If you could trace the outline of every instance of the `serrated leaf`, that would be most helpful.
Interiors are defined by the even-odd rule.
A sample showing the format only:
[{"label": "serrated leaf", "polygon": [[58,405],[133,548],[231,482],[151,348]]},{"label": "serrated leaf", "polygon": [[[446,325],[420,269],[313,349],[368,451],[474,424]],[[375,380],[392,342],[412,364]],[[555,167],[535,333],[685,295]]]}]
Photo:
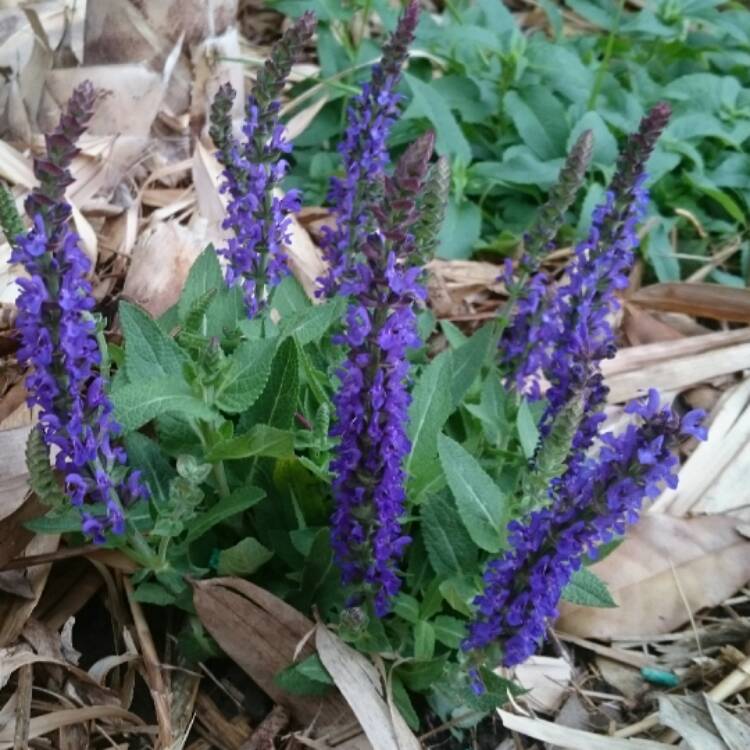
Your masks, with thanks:
[{"label": "serrated leaf", "polygon": [[425,621],[421,620],[414,627],[414,658],[421,661],[430,660],[434,655],[436,637],[435,632],[431,624]]},{"label": "serrated leaf", "polygon": [[472,455],[458,443],[445,435],[439,435],[438,446],[441,465],[456,502],[457,509],[463,523],[474,543],[486,551],[495,553],[502,549],[508,515],[508,504],[505,495]]},{"label": "serrated leaf", "polygon": [[281,343],[273,359],[269,376],[262,394],[250,410],[242,416],[240,425],[259,423],[263,423],[274,427],[287,429],[292,426],[297,406],[299,390],[299,370],[298,347],[294,340],[290,338]]},{"label": "serrated leaf", "polygon": [[133,432],[125,437],[124,441],[130,466],[140,470],[150,489],[152,498],[157,504],[163,504],[167,502],[169,497],[169,485],[172,479],[176,476],[176,472],[156,442],[139,432]]},{"label": "serrated leaf", "polygon": [[414,731],[418,731],[420,724],[420,719],[402,682],[398,677],[392,675],[392,690],[393,702],[398,710],[406,721],[407,725]]},{"label": "serrated leaf", "polygon": [[472,603],[478,592],[474,586],[464,577],[456,576],[440,582],[439,586],[439,590],[446,602],[456,611],[468,617],[473,617]]},{"label": "serrated leaf", "polygon": [[230,460],[259,456],[274,458],[289,458],[294,456],[294,434],[288,431],[261,424],[257,424],[246,433],[218,443],[211,448],[206,457],[209,461]]},{"label": "serrated leaf", "polygon": [[116,419],[126,433],[135,430],[160,415],[173,412],[186,416],[209,420],[215,418],[215,413],[200,399],[194,396],[188,384],[170,377],[144,383],[140,382],[129,384],[112,393],[111,398],[114,407]]},{"label": "serrated leaf", "polygon": [[445,615],[441,615],[436,617],[432,623],[436,639],[441,643],[453,649],[457,649],[466,637],[467,633],[466,622],[455,617]]},{"label": "serrated leaf", "polygon": [[439,576],[450,576],[471,571],[476,568],[477,554],[476,547],[466,530],[462,522],[455,505],[446,493],[438,493],[429,497],[420,510],[423,537],[431,566]]},{"label": "serrated leaf", "polygon": [[419,621],[419,604],[416,598],[401,591],[395,598],[393,602],[393,612],[402,619],[414,625]]},{"label": "serrated leaf", "polygon": [[540,435],[527,401],[524,398],[519,406],[516,424],[520,443],[526,457],[530,458],[534,456],[539,442]]},{"label": "serrated leaf", "polygon": [[296,695],[318,695],[327,691],[334,683],[316,653],[312,655],[302,661],[292,665],[276,675],[275,682],[286,692]]},{"label": "serrated leaf", "polygon": [[134,593],[135,600],[142,603],[164,606],[175,603],[176,598],[175,594],[169,591],[163,586],[157,583],[151,582],[145,582],[137,586]]},{"label": "serrated leaf", "polygon": [[452,361],[449,351],[438,356],[424,369],[413,390],[409,416],[408,432],[412,445],[412,449],[406,461],[405,468],[411,484],[418,487],[428,484],[433,474],[423,471],[437,453],[437,437],[453,409],[451,394],[452,372]]},{"label": "serrated leaf", "polygon": [[231,364],[218,387],[214,401],[217,406],[225,412],[236,413],[243,411],[252,406],[263,391],[268,379],[273,359],[278,343],[275,339],[244,341],[231,356]]},{"label": "serrated leaf", "polygon": [[229,548],[221,551],[218,556],[217,569],[218,574],[224,576],[248,576],[254,573],[273,557],[274,553],[263,545],[256,538],[248,537]]},{"label": "serrated leaf", "polygon": [[191,521],[186,540],[190,542],[197,539],[219,523],[236,514],[244,511],[252,507],[262,500],[266,495],[265,491],[258,487],[250,486],[239,488],[226,497],[222,498],[207,511],[199,515]]},{"label": "serrated leaf", "polygon": [[121,302],[119,308],[120,321],[124,338],[124,353],[126,373],[130,382],[136,382],[171,376],[182,380],[184,362],[188,359],[176,342],[162,330],[158,324],[143,310],[137,306],[127,302]]},{"label": "serrated leaf", "polygon": [[395,670],[405,686],[417,692],[429,690],[434,683],[442,676],[446,666],[447,656],[444,655],[428,661],[410,662],[399,665]]},{"label": "serrated leaf", "polygon": [[298,311],[281,320],[280,327],[282,336],[293,336],[301,346],[318,341],[323,337],[333,324],[341,318],[345,302],[344,298],[336,298],[328,302]]},{"label": "serrated leaf", "polygon": [[27,468],[29,473],[29,485],[42,503],[54,509],[68,508],[68,500],[57,481],[50,460],[49,450],[43,440],[40,428],[36,426],[30,430],[27,441],[25,455]]},{"label": "serrated leaf", "polygon": [[448,104],[440,92],[434,87],[407,73],[404,77],[412,91],[413,97],[411,104],[404,113],[403,118],[425,117],[430,122],[436,133],[436,149],[439,155],[445,154],[459,157],[467,164],[471,159],[471,148]]},{"label": "serrated leaf", "polygon": [[180,321],[184,322],[187,318],[196,301],[211,290],[218,290],[225,284],[218,257],[213,247],[209,246],[200,254],[191,267],[187,278],[177,307]]},{"label": "serrated leaf", "polygon": [[60,511],[54,511],[42,517],[30,520],[24,523],[24,527],[39,534],[59,534],[68,533],[81,530],[81,516],[80,511],[76,508],[67,508]]},{"label": "serrated leaf", "polygon": [[452,356],[453,361],[451,391],[454,406],[458,405],[471,387],[478,375],[497,339],[496,327],[490,324],[482,327],[462,345],[453,351]]},{"label": "serrated leaf", "polygon": [[571,603],[589,607],[612,608],[617,606],[605,584],[602,580],[587,568],[583,567],[576,571],[562,593],[562,598]]}]

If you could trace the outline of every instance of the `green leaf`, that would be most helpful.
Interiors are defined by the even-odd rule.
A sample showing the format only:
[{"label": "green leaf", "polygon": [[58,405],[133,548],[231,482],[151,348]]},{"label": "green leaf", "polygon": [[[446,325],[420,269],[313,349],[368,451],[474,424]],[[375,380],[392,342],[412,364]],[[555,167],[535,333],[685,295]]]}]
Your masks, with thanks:
[{"label": "green leaf", "polygon": [[414,655],[416,660],[423,661],[432,659],[434,655],[436,638],[434,629],[430,623],[422,620],[417,623],[414,627]]},{"label": "green leaf", "polygon": [[412,445],[412,449],[406,461],[405,468],[413,483],[418,486],[427,484],[432,477],[425,474],[425,468],[431,461],[437,452],[437,437],[453,409],[451,394],[452,372],[452,359],[450,353],[446,352],[435,358],[422,372],[413,390],[412,401],[409,411],[409,435]]},{"label": "green leaf", "polygon": [[252,537],[248,537],[229,548],[221,551],[218,556],[217,573],[223,576],[248,576],[254,573],[273,557],[274,553],[261,544],[258,540]]},{"label": "green leaf", "polygon": [[674,225],[675,220],[662,218],[645,237],[644,248],[647,257],[653,267],[659,282],[667,282],[680,281],[681,277],[680,262],[676,255],[671,236],[671,231]]},{"label": "green leaf", "polygon": [[421,508],[422,529],[424,540],[431,566],[439,576],[450,576],[470,572],[476,569],[477,559],[476,547],[464,526],[454,504],[446,493],[438,493],[430,496]]},{"label": "green leaf", "polygon": [[215,292],[205,312],[205,328],[202,332],[206,337],[219,336],[233,332],[241,321],[247,318],[241,289],[237,287],[227,288],[218,258],[213,247],[209,246],[198,258],[191,268],[184,288],[177,306],[178,321],[185,326],[191,313],[206,295]]},{"label": "green leaf", "polygon": [[160,415],[175,411],[183,416],[212,420],[216,414],[201,400],[194,396],[188,384],[170,377],[143,383],[139,382],[126,385],[111,394],[111,399],[114,407],[116,419],[126,433],[135,430]]},{"label": "green leaf", "polygon": [[531,458],[535,454],[539,441],[540,437],[538,429],[527,400],[523,399],[518,409],[517,420],[516,424],[519,438],[524,454],[527,458]]},{"label": "green leaf", "polygon": [[214,403],[223,411],[231,413],[241,412],[252,406],[263,391],[268,379],[278,342],[274,339],[246,341],[239,345],[231,357],[231,364],[218,386]]},{"label": "green leaf", "polygon": [[80,511],[76,508],[66,508],[61,510],[51,512],[42,517],[30,520],[23,524],[25,528],[40,534],[57,534],[68,533],[81,530],[81,526],[82,520]]},{"label": "green leaf", "polygon": [[467,164],[472,158],[471,148],[449,106],[437,89],[413,76],[405,73],[404,78],[412,90],[413,99],[403,115],[403,119],[416,118],[424,118],[428,120],[435,131],[436,137],[436,151],[441,155],[447,155],[459,157]]},{"label": "green leaf", "polygon": [[444,219],[439,235],[439,243],[437,253],[438,258],[452,260],[469,258],[480,239],[481,234],[482,216],[481,209],[476,203],[466,200],[458,201],[452,196],[448,202]]},{"label": "green leaf", "polygon": [[312,308],[312,303],[301,285],[294,276],[290,275],[282,279],[280,283],[273,291],[271,301],[271,307],[277,311],[281,319],[288,318],[295,314]]},{"label": "green leaf", "polygon": [[497,553],[502,549],[508,515],[508,504],[505,495],[470,453],[458,443],[445,435],[439,435],[438,446],[440,461],[449,485],[454,496],[460,517],[474,543],[488,552]]},{"label": "green leaf", "polygon": [[489,352],[494,349],[497,339],[497,330],[494,325],[488,324],[479,329],[467,342],[453,351],[453,360],[451,392],[454,406],[458,405],[469,390],[479,374],[487,359]]},{"label": "green leaf", "polygon": [[30,430],[27,440],[25,452],[26,463],[29,474],[29,486],[43,504],[53,509],[63,510],[69,508],[69,500],[61,488],[56,477],[50,461],[50,452],[42,437],[39,425]]},{"label": "green leaf", "polygon": [[567,142],[568,151],[585,130],[591,130],[593,135],[593,153],[592,162],[607,167],[611,166],[616,161],[618,150],[617,141],[600,115],[594,111],[588,111],[581,118],[570,133]]},{"label": "green leaf", "polygon": [[256,456],[260,456],[272,458],[289,458],[294,456],[294,436],[292,432],[257,423],[248,432],[220,442],[214,445],[209,451],[206,457],[211,462],[240,459]]},{"label": "green leaf", "polygon": [[220,290],[225,284],[218,257],[213,247],[209,245],[195,261],[191,267],[178,303],[178,312],[179,320],[184,322],[196,302],[208,292],[212,290]]},{"label": "green leaf", "polygon": [[120,319],[125,343],[124,351],[126,372],[130,382],[150,381],[160,377],[172,376],[182,380],[183,367],[187,358],[174,340],[166,334],[152,318],[142,309],[127,302],[121,302],[119,308]]},{"label": "green leaf", "polygon": [[456,611],[468,617],[473,617],[472,602],[479,592],[465,577],[453,577],[440,582],[439,586],[439,590],[447,603]]},{"label": "green leaf", "polygon": [[298,347],[294,340],[290,338],[281,343],[274,357],[268,379],[262,394],[250,410],[241,417],[241,426],[257,423],[263,423],[279,428],[292,428],[299,395],[299,370]]},{"label": "green leaf", "polygon": [[158,504],[163,504],[167,502],[169,497],[169,486],[172,479],[176,476],[176,472],[156,442],[139,432],[133,432],[125,436],[124,440],[130,466],[141,470],[151,492],[152,499]]},{"label": "green leaf", "polygon": [[419,620],[419,604],[416,598],[407,594],[400,592],[393,601],[393,610],[394,614],[411,624],[416,625]]},{"label": "green leaf", "polygon": [[318,695],[326,692],[334,684],[332,679],[317,655],[313,654],[303,660],[288,667],[276,675],[274,680],[278,686],[288,693],[296,695]]},{"label": "green leaf", "polygon": [[446,666],[447,656],[442,656],[428,661],[410,662],[401,664],[394,670],[407,688],[419,692],[429,690],[434,683],[442,676]]},{"label": "green leaf", "polygon": [[393,701],[396,707],[411,729],[416,732],[420,726],[420,719],[412,703],[408,693],[401,680],[397,676],[393,676],[391,681]]},{"label": "green leaf", "polygon": [[138,585],[134,593],[135,600],[142,603],[164,606],[174,604],[176,598],[175,594],[169,591],[160,584],[152,582],[146,582]]},{"label": "green leaf", "polygon": [[266,495],[265,491],[257,487],[248,486],[239,488],[226,497],[222,498],[207,511],[199,515],[191,521],[186,538],[186,542],[191,542],[200,537],[212,528],[226,519],[252,507],[262,500]]},{"label": "green leaf", "polygon": [[323,337],[334,323],[340,320],[346,303],[343,298],[338,297],[333,300],[298,311],[281,320],[280,327],[282,336],[294,336],[301,346],[318,341]]},{"label": "green leaf", "polygon": [[441,643],[452,649],[457,649],[468,634],[465,621],[448,615],[441,615],[436,617],[432,623],[436,639]]},{"label": "green leaf", "polygon": [[588,568],[583,567],[576,571],[562,593],[562,598],[571,603],[583,606],[605,608],[613,608],[618,606],[612,597],[605,583]]},{"label": "green leaf", "polygon": [[[561,139],[549,130],[554,122],[565,124],[565,114],[561,104],[550,92],[546,92],[546,101],[542,102],[535,101],[527,102],[524,97],[515,91],[509,91],[505,96],[503,102],[504,110],[512,120],[521,139],[534,153],[540,159],[545,161],[562,156],[567,130]],[[536,104],[541,111],[536,111],[532,104]],[[525,91],[524,95],[529,97],[530,91]]]}]

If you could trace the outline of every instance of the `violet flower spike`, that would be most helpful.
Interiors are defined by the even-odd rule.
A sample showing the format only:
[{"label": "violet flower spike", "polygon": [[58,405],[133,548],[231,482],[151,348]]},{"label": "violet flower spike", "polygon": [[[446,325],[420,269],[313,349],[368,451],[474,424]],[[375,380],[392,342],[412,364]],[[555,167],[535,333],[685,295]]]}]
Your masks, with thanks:
[{"label": "violet flower spike", "polygon": [[402,527],[406,496],[403,463],[411,447],[407,432],[410,397],[407,389],[410,367],[406,355],[409,348],[419,346],[415,306],[427,297],[420,279],[422,267],[410,265],[418,249],[412,229],[419,217],[416,198],[423,186],[435,137],[430,133],[408,148],[391,178],[386,179],[384,207],[374,209],[381,231],[369,235],[361,258],[341,285],[341,292],[353,297],[346,314],[345,332],[334,341],[348,347],[347,357],[338,373],[340,386],[333,399],[336,415],[331,434],[339,439],[332,462],[334,509],[332,520],[332,546],[344,583],[363,587],[374,593],[374,610],[379,617],[389,613],[392,599],[402,586],[396,567],[410,539]]},{"label": "violet flower spike", "polygon": [[408,55],[408,48],[414,36],[419,14],[419,0],[410,0],[393,33],[384,47],[381,61],[373,67],[370,81],[365,84],[349,106],[346,131],[338,148],[343,160],[344,176],[332,178],[328,199],[332,205],[336,220],[335,229],[324,228],[321,243],[324,259],[328,266],[326,273],[318,279],[318,296],[330,297],[335,294],[351,266],[352,258],[361,251],[374,225],[369,208],[382,192],[382,183],[389,160],[386,143],[398,115],[401,98],[395,91]]},{"label": "violet flower spike", "polygon": [[542,434],[547,434],[556,416],[575,394],[586,392],[585,412],[593,418],[580,435],[581,446],[591,439],[600,420],[596,413],[607,395],[600,372],[600,362],[614,355],[614,336],[608,319],[619,307],[617,292],[625,288],[638,242],[636,227],[644,216],[648,202],[648,194],[645,188],[645,164],[669,118],[670,110],[667,104],[658,104],[643,119],[637,132],[629,138],[620,157],[605,202],[595,210],[589,237],[578,245],[564,282],[555,288],[543,272],[535,273],[533,259],[529,260],[531,279],[521,293],[514,316],[501,342],[502,359],[509,371],[509,379],[521,393],[532,399],[541,398],[540,377],[544,376],[551,384],[546,394],[549,405],[541,425]]},{"label": "violet flower spike", "polygon": [[627,526],[637,521],[644,499],[656,497],[663,486],[676,487],[677,479],[675,472],[678,462],[673,450],[681,436],[705,437],[702,412],[690,412],[680,419],[668,408],[661,408],[657,391],[651,390],[647,398],[630,403],[626,410],[637,419],[620,434],[607,433],[601,436],[596,454],[567,474],[564,482],[558,485],[552,507],[534,511],[523,521],[514,521],[508,526],[510,550],[488,564],[484,576],[484,592],[475,599],[476,615],[462,648],[479,658],[482,651],[493,644],[501,646],[503,665],[510,667],[520,664],[536,651],[546,632],[547,623],[556,617],[560,596],[575,571],[581,567],[584,556],[595,553],[598,546],[625,532]]},{"label": "violet flower spike", "polygon": [[29,276],[16,281],[21,290],[17,302],[18,312],[16,323],[22,341],[17,357],[30,368],[26,380],[28,405],[39,409],[39,430],[45,446],[56,448],[55,468],[60,472],[72,504],[82,510],[82,531],[98,543],[104,543],[106,531],[121,535],[125,529],[124,506],[148,495],[138,471],[126,472],[127,456],[117,437],[121,429],[113,417],[113,407],[106,394],[102,377],[97,369],[101,359],[92,312],[94,305],[91,286],[86,277],[92,265],[81,249],[78,236],[69,228],[70,205],[64,200],[64,188],[73,181],[67,167],[77,151],[74,141],[83,131],[93,111],[95,92],[88,81],[75,90],[56,130],[47,136],[48,158],[35,160],[34,167],[40,182],[25,204],[32,221],[31,230],[15,239],[10,262],[20,264]]},{"label": "violet flower spike", "polygon": [[289,75],[292,65],[313,32],[315,22],[311,13],[302,16],[274,46],[269,59],[259,74],[252,92],[247,99],[241,144],[232,135],[231,109],[236,93],[228,83],[220,87],[211,108],[211,135],[218,148],[217,155],[224,169],[221,190],[230,196],[223,228],[233,232],[226,246],[217,252],[227,260],[225,277],[227,285],[241,287],[248,317],[253,318],[265,303],[267,287],[274,287],[289,272],[288,261],[284,248],[289,242],[290,215],[301,208],[301,196],[298,190],[289,190],[282,198],[273,194],[288,172],[289,165],[285,157],[292,149],[280,120],[280,104],[278,97]]}]

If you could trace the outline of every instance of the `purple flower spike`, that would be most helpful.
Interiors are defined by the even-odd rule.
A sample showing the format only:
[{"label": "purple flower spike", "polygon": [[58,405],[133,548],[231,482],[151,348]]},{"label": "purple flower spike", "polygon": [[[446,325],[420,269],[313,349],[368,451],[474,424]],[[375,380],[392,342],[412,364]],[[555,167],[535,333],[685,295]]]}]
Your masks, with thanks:
[{"label": "purple flower spike", "polygon": [[645,399],[631,403],[626,411],[637,418],[621,434],[605,433],[598,440],[596,452],[577,465],[575,471],[568,471],[556,486],[551,507],[533,511],[524,521],[514,521],[508,526],[510,550],[488,564],[484,576],[484,592],[475,599],[476,615],[462,648],[466,651],[481,651],[494,642],[501,646],[504,665],[510,667],[520,664],[536,651],[546,632],[547,623],[558,615],[558,600],[574,572],[580,569],[584,557],[595,552],[598,546],[625,532],[627,526],[638,520],[644,498],[657,496],[663,486],[675,487],[678,460],[672,452],[681,436],[704,434],[700,412],[690,412],[680,420],[671,410],[660,406],[657,392],[652,390]]},{"label": "purple flower spike", "polygon": [[381,617],[389,612],[392,598],[402,586],[396,567],[411,539],[401,527],[406,497],[403,462],[411,447],[407,432],[410,397],[407,389],[410,367],[406,355],[409,348],[421,345],[417,330],[416,305],[427,297],[420,280],[421,267],[412,263],[418,258],[417,243],[412,230],[420,216],[416,200],[424,184],[435,137],[430,133],[408,148],[392,176],[385,181],[383,207],[373,211],[379,228],[368,236],[360,257],[342,283],[341,292],[353,296],[346,315],[344,333],[334,341],[348,347],[347,357],[338,373],[340,387],[333,400],[337,415],[331,433],[340,439],[331,466],[333,474],[334,513],[332,519],[332,547],[345,584],[364,585],[373,593],[375,613]]},{"label": "purple flower spike", "polygon": [[363,86],[361,92],[353,101],[348,111],[348,122],[344,137],[338,148],[343,160],[344,178],[332,178],[329,197],[337,223],[334,229],[325,228],[321,245],[328,269],[325,275],[318,279],[320,296],[332,297],[341,285],[353,255],[362,250],[368,235],[374,228],[370,207],[382,190],[382,183],[389,160],[386,143],[392,127],[398,116],[401,97],[394,91],[401,77],[401,70],[408,56],[408,47],[413,38],[419,15],[419,2],[412,0],[399,20],[395,30],[384,47],[381,61],[373,67],[371,80]]},{"label": "purple flower spike", "polygon": [[[574,257],[562,282],[555,287],[543,271],[536,272],[536,258],[529,258],[521,269],[532,277],[522,291],[511,322],[501,342],[501,359],[509,371],[508,379],[522,394],[535,399],[541,397],[540,379],[544,377],[551,385],[545,395],[549,405],[541,423],[542,435],[548,434],[556,417],[573,398],[583,394],[585,419],[575,440],[582,451],[590,444],[602,419],[598,413],[607,395],[600,370],[601,361],[615,355],[615,337],[609,320],[619,308],[618,292],[626,288],[638,241],[636,228],[646,212],[649,197],[645,186],[645,164],[670,116],[669,106],[663,103],[655,106],[641,122],[638,131],[629,138],[621,155],[604,203],[595,209],[589,236],[576,247]],[[505,280],[511,285],[515,282],[511,275]]]},{"label": "purple flower spike", "polygon": [[233,235],[219,252],[227,261],[225,280],[229,286],[238,286],[242,289],[248,317],[253,318],[265,303],[266,286],[275,286],[289,272],[288,261],[284,248],[289,242],[290,214],[299,211],[301,203],[300,191],[290,190],[282,198],[273,194],[288,172],[289,164],[284,157],[293,149],[280,122],[280,103],[278,99],[295,60],[313,33],[315,19],[307,12],[292,26],[272,49],[269,60],[259,74],[252,92],[247,99],[241,144],[232,135],[231,109],[236,93],[228,83],[219,89],[211,108],[211,135],[218,148],[217,155],[224,169],[221,191],[229,193],[230,199],[223,228],[232,231]]},{"label": "purple flower spike", "polygon": [[[120,431],[98,369],[101,359],[92,312],[94,301],[87,277],[91,264],[80,248],[78,236],[69,229],[70,206],[64,199],[64,188],[73,181],[67,168],[76,151],[74,140],[82,133],[92,113],[95,96],[91,83],[84,83],[74,92],[58,128],[47,137],[48,158],[35,160],[35,172],[41,185],[31,193],[26,206],[33,223],[31,229],[15,241],[10,261],[22,265],[29,277],[17,279],[19,288],[17,326],[22,340],[17,357],[30,368],[26,380],[28,406],[39,408],[39,430],[45,446],[56,448],[55,467],[61,474],[72,504],[84,509],[82,530],[97,543],[104,542],[108,531],[121,535],[125,529],[124,506],[148,495],[138,472],[126,473],[126,453],[116,440]],[[92,503],[104,507],[95,514],[90,511]]]}]

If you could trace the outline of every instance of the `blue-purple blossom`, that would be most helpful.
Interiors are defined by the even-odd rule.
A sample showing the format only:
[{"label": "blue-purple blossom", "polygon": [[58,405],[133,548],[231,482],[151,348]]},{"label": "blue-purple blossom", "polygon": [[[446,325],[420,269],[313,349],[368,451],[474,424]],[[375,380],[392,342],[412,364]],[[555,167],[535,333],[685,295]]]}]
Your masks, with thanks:
[{"label": "blue-purple blossom", "polygon": [[411,447],[407,432],[409,399],[408,385],[410,366],[406,356],[409,348],[419,346],[415,306],[426,299],[426,292],[420,281],[422,268],[414,263],[416,243],[411,230],[418,218],[416,198],[424,182],[435,137],[430,133],[408,149],[392,176],[385,181],[385,201],[373,211],[380,228],[367,237],[361,256],[341,283],[341,293],[352,297],[346,314],[344,332],[333,341],[347,347],[347,357],[338,372],[340,386],[334,397],[336,417],[331,433],[340,439],[332,463],[334,508],[331,537],[335,558],[346,584],[363,585],[374,593],[374,610],[379,617],[389,612],[392,597],[399,591],[401,583],[396,566],[410,540],[402,525],[406,498],[403,462]]},{"label": "blue-purple blossom", "polygon": [[[248,317],[254,317],[263,303],[265,286],[275,286],[289,271],[284,247],[289,241],[290,214],[300,209],[300,192],[292,189],[280,198],[272,193],[286,175],[289,165],[280,155],[291,152],[291,146],[285,138],[283,126],[277,124],[270,139],[259,146],[256,141],[259,121],[259,107],[252,94],[247,100],[246,117],[242,130],[244,138],[241,144],[232,138],[227,152],[219,152],[224,164],[223,180],[220,190],[229,194],[230,198],[222,227],[233,232],[226,245],[217,252],[227,260],[225,275],[227,286],[241,286]],[[278,111],[278,101],[270,105]],[[228,158],[224,158],[223,153],[228,153]]]},{"label": "blue-purple blossom", "polygon": [[17,300],[18,313],[16,323],[22,341],[17,357],[30,368],[26,381],[28,406],[38,408],[40,433],[45,444],[55,452],[54,463],[62,478],[72,504],[82,510],[83,532],[101,544],[108,530],[120,535],[125,529],[124,506],[147,495],[138,471],[126,472],[127,455],[117,439],[120,431],[99,370],[101,358],[92,311],[94,304],[91,286],[86,277],[92,265],[81,249],[79,238],[69,227],[70,206],[64,201],[63,192],[71,177],[66,168],[75,152],[74,141],[89,119],[94,99],[93,87],[88,83],[77,88],[57,130],[48,137],[48,159],[35,161],[35,171],[41,183],[26,202],[33,227],[14,241],[11,262],[21,265],[28,276],[16,280],[21,290]]},{"label": "blue-purple blossom", "polygon": [[522,663],[536,651],[545,634],[548,621],[557,617],[559,598],[574,573],[580,568],[586,555],[594,554],[598,546],[625,532],[627,526],[637,521],[644,499],[656,497],[663,486],[676,487],[678,460],[672,451],[680,437],[688,435],[703,439],[702,412],[692,411],[680,419],[667,407],[661,408],[657,391],[651,390],[645,399],[631,402],[625,410],[635,418],[621,434],[605,433],[599,437],[596,452],[577,465],[576,470],[567,472],[556,487],[551,507],[535,510],[526,519],[509,523],[509,551],[488,564],[484,576],[484,592],[475,599],[476,615],[463,646],[465,651],[479,651],[492,644],[498,644],[502,651],[502,663],[509,667]]},{"label": "blue-purple blossom", "polygon": [[226,284],[241,287],[248,317],[254,317],[265,302],[266,288],[275,286],[289,271],[285,247],[289,242],[290,214],[300,210],[302,196],[298,190],[290,190],[281,196],[275,194],[288,171],[289,164],[285,157],[292,149],[280,120],[280,103],[278,98],[296,57],[312,34],[314,23],[312,15],[306,13],[290,28],[274,47],[269,59],[259,74],[252,92],[247,99],[241,141],[232,136],[231,108],[236,93],[228,83],[219,88],[211,109],[211,134],[218,148],[217,155],[224,169],[220,190],[229,194],[230,198],[222,227],[233,232],[226,245],[217,252],[226,259]]},{"label": "blue-purple blossom", "polygon": [[354,257],[362,248],[374,226],[370,207],[382,192],[382,183],[389,160],[387,142],[390,131],[398,116],[401,97],[395,90],[401,76],[401,69],[407,57],[409,44],[413,38],[419,14],[419,3],[415,0],[411,0],[384,48],[381,61],[373,67],[371,79],[349,105],[345,135],[337,148],[343,159],[344,177],[332,177],[328,199],[332,206],[336,221],[335,228],[324,227],[321,246],[328,270],[318,281],[320,287],[317,294],[330,297],[335,294]]},{"label": "blue-purple blossom", "polygon": [[[523,394],[533,399],[541,398],[541,378],[550,383],[545,395],[547,407],[541,426],[542,435],[548,434],[555,418],[573,397],[583,397],[585,418],[576,440],[582,450],[590,443],[602,418],[598,411],[605,400],[607,391],[600,370],[601,362],[615,354],[615,336],[610,322],[619,307],[618,293],[626,288],[638,241],[636,229],[645,214],[648,203],[644,166],[671,113],[668,106],[660,103],[643,119],[638,131],[629,140],[619,160],[616,172],[603,204],[595,209],[588,238],[576,247],[573,259],[560,283],[554,284],[545,272],[537,270],[537,258],[525,258],[521,264],[521,275],[528,274],[530,278],[520,295],[513,318],[501,341],[501,357],[510,381]],[[506,282],[514,284],[507,268]]]}]

